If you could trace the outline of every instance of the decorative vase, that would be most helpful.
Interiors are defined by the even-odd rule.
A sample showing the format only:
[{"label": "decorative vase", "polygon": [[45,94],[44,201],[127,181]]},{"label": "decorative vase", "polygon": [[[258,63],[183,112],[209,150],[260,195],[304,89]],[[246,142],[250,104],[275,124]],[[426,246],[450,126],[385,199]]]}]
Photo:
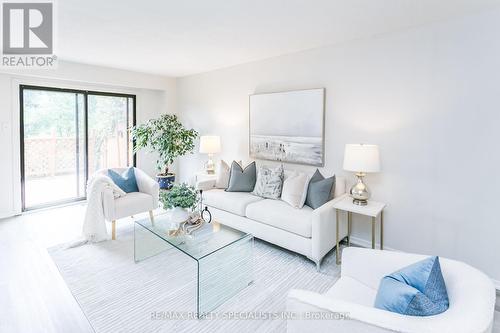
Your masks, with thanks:
[{"label": "decorative vase", "polygon": [[175,181],[175,174],[171,173],[170,173],[166,175],[160,174],[157,175],[157,182],[159,183],[160,189],[166,190],[171,189]]},{"label": "decorative vase", "polygon": [[189,213],[187,210],[180,207],[176,207],[172,210],[171,219],[172,223],[180,224],[181,223],[185,221],[189,218]]}]

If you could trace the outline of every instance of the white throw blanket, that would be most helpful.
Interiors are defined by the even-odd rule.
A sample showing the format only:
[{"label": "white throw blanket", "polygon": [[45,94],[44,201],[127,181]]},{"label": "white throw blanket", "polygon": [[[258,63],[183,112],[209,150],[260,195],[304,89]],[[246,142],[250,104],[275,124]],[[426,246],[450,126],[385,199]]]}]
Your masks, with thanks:
[{"label": "white throw blanket", "polygon": [[126,193],[113,182],[112,179],[104,175],[96,175],[89,180],[87,186],[87,206],[83,226],[83,236],[87,242],[98,242],[110,239],[109,238],[106,227],[104,214],[103,199],[103,194],[106,189],[111,189],[115,198],[126,195]]}]

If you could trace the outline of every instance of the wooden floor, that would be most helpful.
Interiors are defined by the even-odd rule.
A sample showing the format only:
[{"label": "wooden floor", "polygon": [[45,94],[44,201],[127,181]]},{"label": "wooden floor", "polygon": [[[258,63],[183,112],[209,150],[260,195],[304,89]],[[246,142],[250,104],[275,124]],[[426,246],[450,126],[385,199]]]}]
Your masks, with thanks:
[{"label": "wooden floor", "polygon": [[55,265],[47,253],[46,248],[76,238],[81,230],[83,209],[82,205],[78,205],[32,213],[9,219],[0,220],[0,332],[94,332],[79,306],[66,286]]},{"label": "wooden floor", "polygon": [[[38,332],[94,332],[79,306],[71,294],[46,250],[49,247],[74,240],[80,235],[84,209],[83,204],[79,204],[60,208],[30,213],[17,217],[0,220],[0,332],[20,332],[25,333]],[[496,312],[495,328],[493,332],[500,333],[500,313]],[[119,221],[118,228],[133,221],[129,220]]]}]

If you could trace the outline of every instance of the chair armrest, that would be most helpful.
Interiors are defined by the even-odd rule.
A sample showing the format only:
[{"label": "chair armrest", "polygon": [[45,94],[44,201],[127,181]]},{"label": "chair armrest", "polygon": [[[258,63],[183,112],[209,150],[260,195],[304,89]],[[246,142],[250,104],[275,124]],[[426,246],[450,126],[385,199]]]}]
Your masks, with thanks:
[{"label": "chair armrest", "polygon": [[[345,194],[331,200],[313,211],[312,216],[312,248],[311,259],[320,261],[324,256],[327,253],[336,245],[336,213],[333,205],[344,198],[347,195]],[[339,234],[340,240],[347,235],[347,228],[346,223],[340,223],[339,228]]]},{"label": "chair armrest", "polygon": [[143,171],[135,167],[135,174],[138,187],[140,192],[148,194],[153,197],[153,207],[156,208],[158,207],[159,195],[159,185],[157,181],[152,178]]},{"label": "chair armrest", "polygon": [[102,200],[103,210],[104,216],[106,220],[111,221],[115,220],[115,210],[114,199],[115,201],[113,190],[112,188],[105,188],[102,193]]},{"label": "chair armrest", "polygon": [[378,289],[381,280],[384,276],[423,259],[429,256],[391,251],[384,251],[353,247],[343,248],[342,259],[342,276],[348,276],[374,289]]},{"label": "chair armrest", "polygon": [[215,188],[216,180],[214,179],[207,179],[205,180],[201,180],[196,182],[195,188],[198,190],[204,190],[202,191],[209,190]]},{"label": "chair armrest", "polygon": [[[406,316],[378,309],[336,299],[310,291],[302,290],[290,290],[287,300],[287,312],[292,319],[287,320],[287,332],[291,333],[298,332],[354,332],[358,333],[363,332],[375,333],[390,332],[431,332],[428,320],[417,317]],[[320,320],[310,320],[315,318],[311,314],[316,316],[321,315]]]}]

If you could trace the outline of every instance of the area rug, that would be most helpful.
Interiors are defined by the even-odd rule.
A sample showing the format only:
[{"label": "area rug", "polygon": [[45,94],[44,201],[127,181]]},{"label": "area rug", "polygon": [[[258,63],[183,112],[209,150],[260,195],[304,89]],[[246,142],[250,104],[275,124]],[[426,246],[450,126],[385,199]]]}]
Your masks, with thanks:
[{"label": "area rug", "polygon": [[253,332],[286,332],[286,321],[280,314],[286,311],[286,295],[293,288],[310,290],[322,293],[329,289],[339,277],[340,269],[335,263],[335,252],[331,251],[324,259],[320,272],[316,271],[315,264],[302,256],[256,239],[254,245],[254,282],[246,288],[214,310],[211,315],[203,319],[196,319],[193,315],[196,310],[196,267],[189,258],[176,249],[172,249],[138,263],[134,262],[134,242],[133,227],[120,230],[116,241],[111,241],[71,248],[61,245],[48,249],[66,283],[96,332]]}]

